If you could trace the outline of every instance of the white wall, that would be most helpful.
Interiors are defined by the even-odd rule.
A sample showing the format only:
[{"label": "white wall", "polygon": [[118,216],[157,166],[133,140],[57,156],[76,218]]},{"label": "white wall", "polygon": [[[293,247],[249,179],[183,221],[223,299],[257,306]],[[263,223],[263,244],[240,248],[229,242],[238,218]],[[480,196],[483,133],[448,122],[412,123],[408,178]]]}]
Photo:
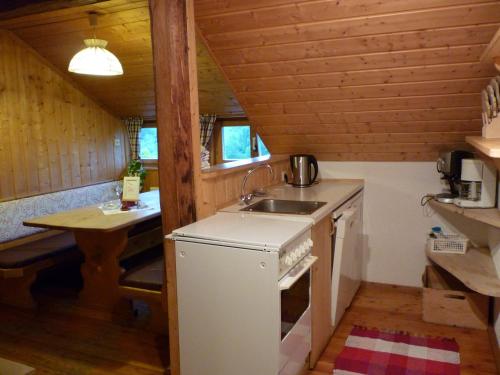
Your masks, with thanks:
[{"label": "white wall", "polygon": [[[427,263],[425,252],[426,235],[432,226],[438,225],[447,230],[464,233],[477,246],[490,246],[497,271],[500,271],[500,230],[474,221],[465,219],[456,214],[444,212],[438,216],[429,209],[424,211],[420,205],[420,198],[427,193],[440,192],[444,186],[440,180],[434,162],[320,162],[320,177],[325,178],[365,178],[364,222],[365,244],[365,262],[364,279],[368,281],[413,286],[422,286],[421,276]],[[495,300],[494,325],[498,341],[500,341],[500,298]]]},{"label": "white wall", "polygon": [[425,248],[426,236],[432,226],[439,225],[443,226],[445,222],[436,215],[429,217],[424,216],[424,211],[420,204],[421,197],[427,193],[437,193],[443,189],[434,162],[320,162],[320,177],[325,178],[361,178],[365,180],[364,227],[366,239],[364,279],[369,281],[412,286],[421,286],[421,277],[426,264]]}]

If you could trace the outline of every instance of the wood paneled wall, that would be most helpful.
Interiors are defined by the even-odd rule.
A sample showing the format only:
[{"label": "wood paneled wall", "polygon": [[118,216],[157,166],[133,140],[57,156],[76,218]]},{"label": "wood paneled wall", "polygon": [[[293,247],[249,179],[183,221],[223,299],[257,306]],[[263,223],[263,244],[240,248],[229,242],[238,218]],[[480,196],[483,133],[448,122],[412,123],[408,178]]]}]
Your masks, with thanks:
[{"label": "wood paneled wall", "polygon": [[309,152],[324,160],[434,160],[439,150],[465,146],[464,137],[480,133],[481,125],[479,92],[497,72],[491,64],[480,64],[478,58],[500,25],[500,2],[483,0],[343,0],[339,1],[327,0],[304,1],[292,0],[195,0],[195,7],[197,24],[210,49],[223,70],[252,123],[273,153]]},{"label": "wood paneled wall", "polygon": [[128,144],[123,123],[117,118],[111,115],[79,90],[33,50],[8,31],[0,30],[0,198],[2,201],[61,190],[116,179],[125,168]]},{"label": "wood paneled wall", "polygon": [[[208,170],[202,171],[200,185],[202,203],[196,218],[201,219],[215,214],[218,210],[236,202],[239,198],[243,179],[248,170],[258,164],[269,162],[273,168],[275,178],[271,178],[268,171],[264,169],[255,172],[255,176],[250,177],[247,184],[247,191],[249,192],[258,187],[263,187],[280,184],[282,171],[290,175],[290,169],[289,156],[274,156],[268,161],[263,161],[254,163],[242,167],[228,168],[223,168],[224,164],[228,166],[235,163],[224,163],[216,165]],[[158,173],[158,169],[149,169],[145,181],[144,188],[147,192],[152,187],[159,187]]]},{"label": "wood paneled wall", "polygon": [[201,176],[201,203],[196,218],[201,219],[213,215],[220,209],[237,202],[241,194],[241,190],[243,179],[247,172],[252,168],[259,164],[268,163],[272,166],[274,174],[272,179],[269,172],[265,167],[259,170],[249,177],[246,187],[246,191],[250,192],[256,188],[271,186],[281,183],[281,176],[283,171],[290,176],[290,164],[288,156],[276,155],[265,161],[256,162],[251,164],[227,169],[220,166],[232,164],[228,163],[213,167],[208,170],[202,171]]}]

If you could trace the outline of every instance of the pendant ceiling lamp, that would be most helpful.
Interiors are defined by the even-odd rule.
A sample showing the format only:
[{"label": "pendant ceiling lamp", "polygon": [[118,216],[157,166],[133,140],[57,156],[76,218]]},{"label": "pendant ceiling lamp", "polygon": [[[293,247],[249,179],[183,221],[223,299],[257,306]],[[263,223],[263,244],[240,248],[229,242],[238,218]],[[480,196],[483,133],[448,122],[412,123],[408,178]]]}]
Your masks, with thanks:
[{"label": "pendant ceiling lamp", "polygon": [[95,38],[95,30],[97,23],[97,13],[91,12],[89,15],[89,20],[90,24],[94,29],[94,37],[90,39],[85,39],[84,43],[86,47],[74,55],[69,64],[68,71],[74,73],[87,75],[104,76],[114,76],[123,74],[123,69],[120,62],[116,56],[105,48],[108,42],[105,40]]}]

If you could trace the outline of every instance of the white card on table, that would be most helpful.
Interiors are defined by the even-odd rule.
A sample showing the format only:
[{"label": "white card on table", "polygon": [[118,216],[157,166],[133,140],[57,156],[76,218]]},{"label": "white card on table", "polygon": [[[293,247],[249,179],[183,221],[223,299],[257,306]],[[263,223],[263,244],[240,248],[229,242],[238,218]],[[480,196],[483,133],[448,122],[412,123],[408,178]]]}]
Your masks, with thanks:
[{"label": "white card on table", "polygon": [[124,177],[123,184],[123,188],[122,201],[133,202],[135,202],[139,200],[140,188],[140,177]]}]

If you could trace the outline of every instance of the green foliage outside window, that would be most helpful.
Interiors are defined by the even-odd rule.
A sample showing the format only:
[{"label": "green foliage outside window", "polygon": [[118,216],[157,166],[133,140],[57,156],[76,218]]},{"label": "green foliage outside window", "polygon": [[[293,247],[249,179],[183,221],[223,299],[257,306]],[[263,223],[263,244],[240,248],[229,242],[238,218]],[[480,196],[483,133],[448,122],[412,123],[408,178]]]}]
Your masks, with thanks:
[{"label": "green foliage outside window", "polygon": [[239,160],[249,158],[251,157],[250,127],[251,126],[224,126],[222,129],[222,139],[223,159],[227,161],[228,160]]},{"label": "green foliage outside window", "polygon": [[261,156],[266,156],[270,155],[270,153],[259,135],[257,135],[258,149],[258,155]]},{"label": "green foliage outside window", "polygon": [[[222,127],[222,143],[223,159],[227,161],[232,160],[238,160],[251,158],[251,134],[249,125],[241,126],[226,126]],[[140,149],[140,159],[145,160],[153,160],[158,159],[158,151],[157,128],[151,127],[142,128],[139,135]],[[258,134],[257,137],[258,156],[266,156],[271,154]]]},{"label": "green foliage outside window", "polygon": [[139,136],[140,152],[140,159],[147,160],[158,159],[158,151],[157,132],[157,128],[149,127],[145,128],[141,128]]}]

